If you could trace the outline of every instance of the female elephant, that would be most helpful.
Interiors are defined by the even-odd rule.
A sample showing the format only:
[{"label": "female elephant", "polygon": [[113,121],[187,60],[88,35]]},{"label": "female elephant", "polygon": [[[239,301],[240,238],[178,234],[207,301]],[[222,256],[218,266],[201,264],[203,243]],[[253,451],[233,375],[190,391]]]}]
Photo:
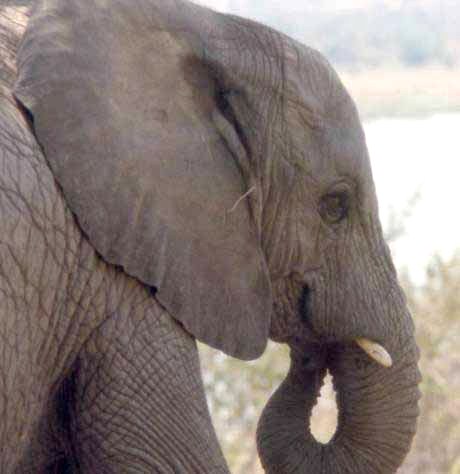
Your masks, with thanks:
[{"label": "female elephant", "polygon": [[[412,324],[379,223],[376,198],[364,136],[355,107],[331,67],[318,53],[262,25],[235,17],[222,15],[181,0],[47,0],[23,2],[1,7],[0,209],[2,230],[0,244],[1,414],[1,472],[91,472],[228,473],[206,407],[194,337],[243,360],[259,357],[269,337],[290,345],[293,364],[287,378],[268,404],[258,426],[258,447],[268,473],[391,473],[401,464],[414,434],[418,395],[417,353]],[[326,368],[333,373],[340,411],[338,431],[329,445],[317,444],[305,428]]]}]

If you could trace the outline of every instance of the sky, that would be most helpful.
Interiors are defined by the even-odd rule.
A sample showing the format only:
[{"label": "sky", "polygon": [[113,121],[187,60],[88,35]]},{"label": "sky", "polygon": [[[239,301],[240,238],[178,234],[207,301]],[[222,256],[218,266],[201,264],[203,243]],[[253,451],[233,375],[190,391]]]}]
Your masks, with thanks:
[{"label": "sky", "polygon": [[[460,113],[449,115],[436,115],[420,119],[382,119],[364,124],[379,200],[382,223],[386,224],[391,208],[399,215],[404,212],[415,195],[419,195],[411,211],[411,216],[405,222],[405,235],[397,240],[391,248],[398,268],[406,267],[414,280],[421,283],[424,277],[424,269],[435,252],[446,258],[450,257],[460,245],[460,201],[458,194],[460,175]],[[309,0],[316,5],[324,5],[331,9],[361,8],[375,0]],[[224,12],[229,11],[229,5],[244,4],[247,0],[203,0],[199,2]],[[283,8],[294,11],[297,4],[308,0],[283,0]],[[387,6],[398,8],[402,0],[384,0]]]}]

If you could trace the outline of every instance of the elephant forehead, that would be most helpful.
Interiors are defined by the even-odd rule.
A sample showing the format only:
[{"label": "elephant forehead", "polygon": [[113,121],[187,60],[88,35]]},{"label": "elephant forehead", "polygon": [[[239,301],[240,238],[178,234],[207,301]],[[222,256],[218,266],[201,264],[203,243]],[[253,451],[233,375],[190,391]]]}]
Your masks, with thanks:
[{"label": "elephant forehead", "polygon": [[356,177],[360,174],[369,174],[370,167],[364,134],[355,105],[336,73],[324,57],[319,52],[290,40],[285,45],[285,65],[283,95],[284,115],[290,134],[290,161],[316,179],[320,179],[322,175],[332,177],[336,174]]},{"label": "elephant forehead", "polygon": [[357,178],[370,168],[370,164],[367,151],[364,134],[360,123],[349,124],[341,122],[327,124],[323,127],[315,131],[314,135],[317,141],[321,156],[321,161],[328,168],[332,165],[339,174],[344,174]]},{"label": "elephant forehead", "polygon": [[322,119],[319,115],[313,116],[310,111],[301,104],[293,101],[285,101],[285,115],[289,142],[288,146],[289,150],[286,159],[297,168],[301,169],[306,175],[318,181],[334,179],[338,176],[345,175],[353,179],[358,179],[362,176],[370,174],[370,164],[363,130],[358,119],[351,115],[348,120],[332,120]]},{"label": "elephant forehead", "polygon": [[348,115],[354,107],[353,103],[335,71],[324,56],[316,50],[298,43],[293,40],[288,40],[284,46],[284,76],[283,93],[287,97],[303,106],[310,116],[311,121],[320,122],[326,118],[330,120],[342,120],[344,115]]}]

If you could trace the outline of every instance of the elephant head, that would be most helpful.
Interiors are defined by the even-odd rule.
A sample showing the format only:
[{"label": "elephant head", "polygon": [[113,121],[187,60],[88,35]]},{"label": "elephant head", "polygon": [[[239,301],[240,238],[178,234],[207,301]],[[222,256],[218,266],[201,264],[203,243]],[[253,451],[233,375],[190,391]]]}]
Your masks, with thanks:
[{"label": "elephant head", "polygon": [[[379,222],[377,202],[365,139],[355,106],[330,65],[320,54],[269,28],[240,18],[222,15],[180,0],[120,0],[91,2],[84,0],[48,0],[37,5],[18,57],[19,77],[14,94],[29,112],[37,138],[79,224],[101,256],[157,290],[154,297],[195,337],[238,358],[253,359],[263,352],[268,337],[291,346],[292,366],[287,378],[269,402],[258,426],[258,445],[265,469],[271,473],[388,473],[396,471],[410,445],[416,423],[419,378],[413,326]],[[305,427],[326,369],[331,371],[338,394],[339,426],[329,445],[318,445]]]}]

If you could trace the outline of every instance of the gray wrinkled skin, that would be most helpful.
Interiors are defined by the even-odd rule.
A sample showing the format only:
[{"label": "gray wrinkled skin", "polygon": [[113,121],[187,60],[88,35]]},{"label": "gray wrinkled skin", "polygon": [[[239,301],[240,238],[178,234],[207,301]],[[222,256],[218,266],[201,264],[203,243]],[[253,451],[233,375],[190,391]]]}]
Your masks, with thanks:
[{"label": "gray wrinkled skin", "polygon": [[[0,469],[2,473],[64,472],[64,464],[71,466],[78,472],[227,472],[213,431],[204,396],[195,342],[161,307],[142,284],[101,260],[78,228],[26,123],[10,97],[1,95],[0,134],[2,142],[0,157],[0,207],[2,227],[0,275],[2,297],[0,303],[2,337],[1,366],[1,405],[2,419]],[[13,469],[20,459],[20,467]]]},{"label": "gray wrinkled skin", "polygon": [[[380,226],[375,192],[364,136],[354,104],[329,64],[316,52],[264,26],[236,17],[221,15],[184,1],[162,0],[111,1],[51,0],[33,2],[10,0],[0,6],[0,260],[0,473],[228,473],[207,409],[194,337],[244,360],[262,354],[268,338],[290,345],[292,364],[285,381],[268,402],[258,426],[257,443],[264,469],[271,474],[391,474],[402,464],[415,432],[419,376],[413,326]],[[318,445],[306,427],[327,368],[332,373],[338,394],[339,426],[329,445]],[[361,336],[383,344],[395,361],[390,370],[376,365],[352,341]]]},{"label": "gray wrinkled skin", "polygon": [[[1,226],[0,253],[0,414],[0,473],[5,474],[84,472],[93,473],[159,472],[164,473],[228,473],[214,433],[205,400],[195,342],[163,309],[144,285],[101,260],[80,230],[23,115],[11,95],[11,83],[1,68],[0,109],[0,218]],[[14,6],[0,8],[0,29],[2,37],[6,29],[21,27],[27,19]]]}]

